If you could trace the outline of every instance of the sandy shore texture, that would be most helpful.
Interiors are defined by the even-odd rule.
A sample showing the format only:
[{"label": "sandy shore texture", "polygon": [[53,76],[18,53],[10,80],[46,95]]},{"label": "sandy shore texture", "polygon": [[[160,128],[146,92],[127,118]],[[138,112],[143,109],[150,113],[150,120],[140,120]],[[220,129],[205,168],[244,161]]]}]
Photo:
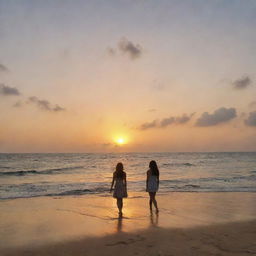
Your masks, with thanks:
[{"label": "sandy shore texture", "polygon": [[148,208],[148,198],[139,193],[130,195],[129,199],[125,200],[123,218],[118,217],[114,199],[108,196],[46,197],[38,198],[7,200],[0,202],[0,255],[143,255],[174,255],[256,255],[256,193],[243,193],[171,193],[157,196],[160,209],[159,214],[151,214]]}]

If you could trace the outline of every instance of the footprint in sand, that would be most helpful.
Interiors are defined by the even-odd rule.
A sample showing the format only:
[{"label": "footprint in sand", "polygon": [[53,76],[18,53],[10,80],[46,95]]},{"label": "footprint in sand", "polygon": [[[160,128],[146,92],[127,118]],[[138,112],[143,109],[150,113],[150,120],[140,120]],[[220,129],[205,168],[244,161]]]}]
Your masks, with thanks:
[{"label": "footprint in sand", "polygon": [[145,240],[145,237],[139,236],[138,235],[136,239],[132,238],[129,238],[128,241],[120,241],[113,243],[106,244],[105,246],[112,246],[123,245],[127,245],[131,244]]}]

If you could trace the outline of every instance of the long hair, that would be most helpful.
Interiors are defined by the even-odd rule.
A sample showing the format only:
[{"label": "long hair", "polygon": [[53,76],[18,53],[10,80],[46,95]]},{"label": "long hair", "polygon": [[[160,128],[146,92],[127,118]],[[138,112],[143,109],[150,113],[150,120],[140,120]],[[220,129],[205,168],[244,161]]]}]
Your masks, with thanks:
[{"label": "long hair", "polygon": [[149,167],[151,171],[152,175],[157,176],[159,176],[159,171],[156,161],[152,160],[151,162],[150,160]]},{"label": "long hair", "polygon": [[117,162],[115,174],[116,178],[123,178],[125,174],[123,170],[124,168],[122,163],[120,161],[118,164]]}]

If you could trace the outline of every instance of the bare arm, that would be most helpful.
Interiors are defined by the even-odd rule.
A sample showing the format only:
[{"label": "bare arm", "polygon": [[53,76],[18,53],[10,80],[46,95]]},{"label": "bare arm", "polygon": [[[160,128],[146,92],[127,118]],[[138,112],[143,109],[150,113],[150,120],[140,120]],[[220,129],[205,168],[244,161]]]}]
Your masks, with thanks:
[{"label": "bare arm", "polygon": [[113,172],[113,176],[111,185],[110,192],[112,192],[115,179],[115,176]]},{"label": "bare arm", "polygon": [[124,176],[124,184],[126,188],[127,186],[126,173]]},{"label": "bare arm", "polygon": [[149,171],[147,171],[147,175],[146,184],[146,189],[147,189],[149,177]]}]

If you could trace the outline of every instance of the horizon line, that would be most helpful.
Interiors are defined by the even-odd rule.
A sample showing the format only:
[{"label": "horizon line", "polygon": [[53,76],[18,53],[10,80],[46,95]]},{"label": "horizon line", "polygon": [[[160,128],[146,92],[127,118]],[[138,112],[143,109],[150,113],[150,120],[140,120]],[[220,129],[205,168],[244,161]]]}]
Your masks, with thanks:
[{"label": "horizon line", "polygon": [[131,151],[127,152],[0,152],[0,154],[135,154],[133,153],[142,154],[148,154],[167,153],[176,153],[174,154],[183,153],[256,153],[256,151],[158,151],[154,152],[138,151]]}]

